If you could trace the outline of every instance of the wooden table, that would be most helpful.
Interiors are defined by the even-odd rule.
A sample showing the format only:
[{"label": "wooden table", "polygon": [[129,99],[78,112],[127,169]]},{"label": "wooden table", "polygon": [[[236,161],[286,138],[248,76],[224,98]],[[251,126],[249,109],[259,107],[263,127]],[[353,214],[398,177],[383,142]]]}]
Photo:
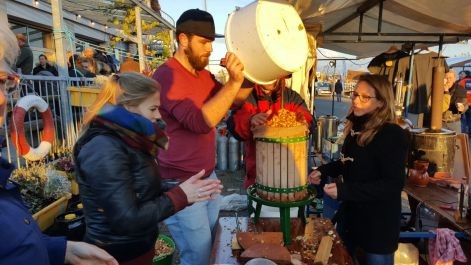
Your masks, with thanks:
[{"label": "wooden table", "polygon": [[[403,190],[408,194],[418,201],[422,203],[427,207],[431,209],[445,219],[452,223],[455,227],[471,236],[471,220],[464,218],[459,223],[454,217],[454,211],[446,210],[440,207],[446,205],[453,205],[456,209],[458,205],[458,191],[454,189],[450,188],[444,187],[439,186],[433,183],[429,183],[427,187],[418,187],[407,182]],[[416,209],[411,209],[412,212]]]},{"label": "wooden table", "polygon": [[[219,220],[214,244],[212,250],[210,264],[244,264],[237,259],[241,252],[240,250],[232,250],[232,239],[236,232],[237,226],[236,217],[221,217]],[[331,251],[332,255],[329,260],[329,264],[336,264],[341,265],[354,264],[346,249],[339,238],[329,219],[317,218],[313,221],[320,224],[315,226],[314,231],[315,237],[319,239],[330,232],[335,234],[334,244]],[[302,242],[304,233],[305,226],[299,218],[291,218],[291,233],[293,236],[293,241],[291,245],[287,246],[292,255],[300,254],[306,257],[308,260],[305,264],[314,264],[309,259],[315,257],[315,253],[311,250],[303,252]],[[247,217],[238,217],[239,231],[280,232],[280,227],[279,218],[260,218],[258,223],[254,224],[252,219]],[[302,252],[307,254],[301,254]]]}]

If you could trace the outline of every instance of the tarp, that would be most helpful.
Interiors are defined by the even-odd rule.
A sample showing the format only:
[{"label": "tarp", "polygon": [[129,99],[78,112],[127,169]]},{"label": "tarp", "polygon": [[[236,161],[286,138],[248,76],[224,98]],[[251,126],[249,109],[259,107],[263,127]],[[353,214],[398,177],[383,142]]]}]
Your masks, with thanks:
[{"label": "tarp", "polygon": [[392,45],[400,46],[405,42],[421,43],[430,46],[438,45],[442,33],[443,43],[453,43],[471,38],[471,1],[457,0],[389,0],[385,1],[377,0],[288,0],[298,11],[307,30],[317,34],[320,29],[320,47],[354,55],[359,58],[372,57],[377,55],[386,50]]},{"label": "tarp", "polygon": [[353,80],[358,80],[358,78],[362,75],[369,73],[369,72],[362,71],[348,70],[345,78],[347,82],[349,82]]},{"label": "tarp", "polygon": [[471,56],[467,56],[465,57],[447,58],[446,60],[449,67],[467,67],[471,66]]}]

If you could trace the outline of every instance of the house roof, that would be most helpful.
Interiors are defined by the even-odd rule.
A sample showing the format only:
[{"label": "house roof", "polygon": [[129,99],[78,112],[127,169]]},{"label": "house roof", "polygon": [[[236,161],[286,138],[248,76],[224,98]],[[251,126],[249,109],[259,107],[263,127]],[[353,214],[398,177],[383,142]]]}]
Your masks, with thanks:
[{"label": "house roof", "polygon": [[454,43],[471,38],[471,1],[452,0],[324,0],[289,0],[299,13],[308,31],[319,36],[320,47],[354,55],[359,58],[372,57],[386,50],[392,45],[400,45],[406,42],[410,42],[419,45],[435,46],[441,43]]}]

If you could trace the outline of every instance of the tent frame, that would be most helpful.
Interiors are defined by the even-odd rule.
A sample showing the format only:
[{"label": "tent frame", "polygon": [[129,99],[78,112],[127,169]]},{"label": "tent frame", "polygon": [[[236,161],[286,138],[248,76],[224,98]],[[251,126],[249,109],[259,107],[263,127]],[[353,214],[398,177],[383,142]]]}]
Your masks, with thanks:
[{"label": "tent frame", "polygon": [[[436,44],[442,45],[445,43],[455,43],[460,41],[459,37],[471,37],[471,33],[397,33],[388,33],[382,32],[383,15],[383,4],[385,0],[366,0],[358,7],[354,13],[348,16],[323,32],[324,36],[357,36],[357,40],[348,40],[334,39],[324,40],[325,43],[391,43],[406,42],[413,43]],[[375,33],[367,33],[363,32],[363,17],[365,13],[379,4],[377,32]],[[381,37],[385,36],[392,37],[437,37],[437,41],[429,40],[401,40],[362,40],[363,36]],[[333,32],[336,30],[359,17],[360,20],[358,32]],[[456,37],[456,39],[445,39],[445,37]]]}]

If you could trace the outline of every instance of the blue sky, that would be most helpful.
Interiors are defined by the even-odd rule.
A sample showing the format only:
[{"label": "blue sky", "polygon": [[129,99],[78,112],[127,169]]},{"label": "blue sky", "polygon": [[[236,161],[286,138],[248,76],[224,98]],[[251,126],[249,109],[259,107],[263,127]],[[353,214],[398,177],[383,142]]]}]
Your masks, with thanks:
[{"label": "blue sky", "polygon": [[226,21],[228,14],[235,10],[236,6],[242,7],[248,5],[255,0],[187,0],[160,0],[159,2],[163,11],[171,16],[174,20],[176,22],[182,13],[186,10],[196,8],[204,10],[206,4],[206,11],[211,13],[215,21],[216,31],[220,34],[224,34],[224,30]]},{"label": "blue sky", "polygon": [[[204,10],[206,4],[206,11],[212,14],[215,21],[216,32],[223,35],[227,18],[230,13],[235,10],[236,6],[243,7],[253,2],[255,0],[160,0],[159,2],[163,11],[172,17],[175,22],[176,22],[182,13],[186,10],[196,8]],[[210,59],[218,63],[220,58],[224,57],[226,50],[224,39],[216,39],[213,45],[213,52]]]}]

